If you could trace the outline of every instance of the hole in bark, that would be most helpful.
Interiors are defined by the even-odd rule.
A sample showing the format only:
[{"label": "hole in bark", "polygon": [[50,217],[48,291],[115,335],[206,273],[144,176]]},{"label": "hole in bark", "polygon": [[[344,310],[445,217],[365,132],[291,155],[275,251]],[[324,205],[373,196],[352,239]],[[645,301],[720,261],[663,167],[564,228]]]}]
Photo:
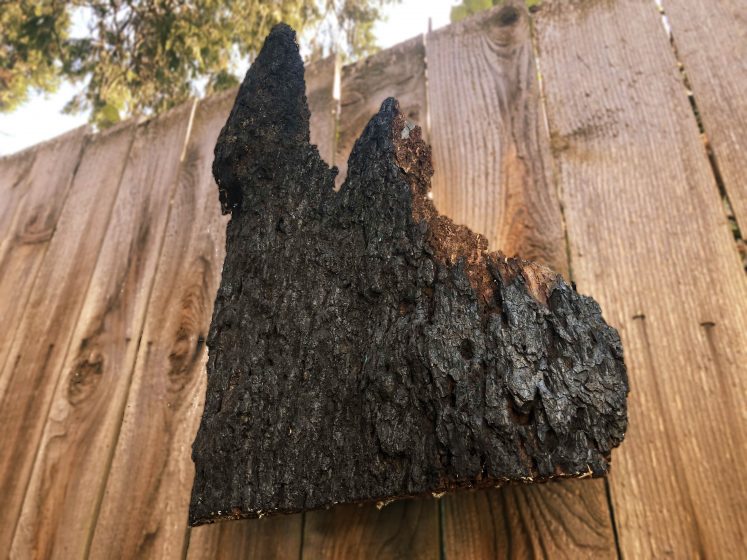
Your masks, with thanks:
[{"label": "hole in bark", "polygon": [[513,401],[508,407],[511,415],[516,424],[521,425],[528,425],[533,423],[535,415],[534,402],[525,403],[525,411],[522,411]]},{"label": "hole in bark", "polygon": [[474,356],[474,346],[471,340],[467,339],[463,339],[460,345],[459,349],[462,356],[465,360],[472,360]]},{"label": "hole in bark", "polygon": [[532,423],[534,414],[533,410],[528,413],[524,413],[516,411],[515,417],[518,424],[523,425],[528,425]]}]

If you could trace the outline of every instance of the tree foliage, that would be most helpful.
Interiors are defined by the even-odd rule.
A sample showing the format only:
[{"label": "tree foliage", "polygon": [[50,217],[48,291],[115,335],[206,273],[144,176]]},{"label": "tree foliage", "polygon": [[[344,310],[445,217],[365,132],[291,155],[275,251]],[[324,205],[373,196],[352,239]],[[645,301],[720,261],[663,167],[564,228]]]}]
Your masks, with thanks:
[{"label": "tree foliage", "polygon": [[[62,79],[81,84],[81,91],[66,106],[66,112],[88,112],[92,122],[105,126],[131,115],[159,112],[180,103],[203,89],[207,93],[237,85],[239,61],[252,61],[272,26],[283,20],[296,29],[310,57],[321,57],[334,45],[350,57],[364,56],[376,49],[372,29],[383,4],[397,0],[71,0],[0,0],[0,111],[11,111],[24,102],[32,91],[53,92]],[[85,22],[87,33],[75,33],[74,22]]]},{"label": "tree foliage", "polygon": [[[457,22],[471,15],[498,5],[504,4],[506,0],[462,0],[461,4],[452,7],[450,15],[451,22]],[[526,0],[527,7],[531,8],[540,4],[540,0]]]}]

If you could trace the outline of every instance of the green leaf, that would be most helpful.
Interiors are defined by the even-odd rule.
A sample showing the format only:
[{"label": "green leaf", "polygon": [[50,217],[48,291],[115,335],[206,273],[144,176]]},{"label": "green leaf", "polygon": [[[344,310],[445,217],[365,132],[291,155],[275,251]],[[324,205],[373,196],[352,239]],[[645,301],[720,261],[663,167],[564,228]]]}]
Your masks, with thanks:
[{"label": "green leaf", "polygon": [[[51,2],[47,0],[30,0],[7,2],[0,2],[0,111],[10,111],[27,99],[31,91],[53,91],[61,79],[84,84],[84,90],[65,106],[68,111],[87,111],[92,122],[105,127],[133,114],[152,114],[183,102],[199,84],[208,84],[208,92],[236,86],[240,58],[256,55],[273,25],[283,21],[295,27],[301,42],[316,54],[331,52],[333,37],[340,36],[343,57],[354,58],[376,51],[372,24],[380,18],[382,6],[400,0],[182,0],[175,2],[160,0],[129,0],[125,2],[102,2],[98,0],[76,0],[69,2]],[[91,35],[85,38],[69,38],[73,16],[86,18]]]}]

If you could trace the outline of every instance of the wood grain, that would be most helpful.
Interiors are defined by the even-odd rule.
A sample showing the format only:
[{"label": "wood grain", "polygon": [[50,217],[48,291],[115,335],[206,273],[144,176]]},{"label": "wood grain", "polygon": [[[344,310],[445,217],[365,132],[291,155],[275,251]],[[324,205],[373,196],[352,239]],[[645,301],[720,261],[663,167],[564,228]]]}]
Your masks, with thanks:
[{"label": "wood grain", "polygon": [[[84,140],[85,129],[80,129],[38,147],[36,157],[29,169],[25,161],[16,179],[25,185],[17,184],[19,200],[4,248],[0,273],[0,317],[5,330],[0,340],[0,364],[5,364],[0,373],[0,418],[4,427],[0,436],[0,494],[3,504],[0,514],[0,550],[8,550],[21,505],[39,435],[31,430],[38,420],[33,413],[46,414],[46,403],[41,399],[44,392],[53,390],[54,374],[44,367],[48,361],[64,353],[67,333],[55,331],[57,326],[73,325],[74,319],[68,320],[67,312],[75,312],[76,300],[63,292],[79,273],[85,280],[90,271],[85,264],[63,262],[66,257],[76,256],[83,229],[78,226],[96,222],[96,218],[80,219],[73,204],[82,202],[84,207],[91,197],[82,190],[88,183],[82,178],[74,190],[71,205],[64,204]],[[50,259],[44,259],[50,239],[53,243]],[[85,249],[88,245],[95,250],[96,244],[83,243]],[[74,269],[75,275],[67,275]]]},{"label": "wood grain", "polygon": [[[28,162],[21,163],[20,175],[16,179],[18,194],[12,210],[8,208],[8,218],[4,238],[0,244],[0,319],[3,325],[18,326],[35,278],[53,235],[79,160],[87,131],[85,126],[35,147],[36,155],[27,172],[25,166]],[[0,337],[0,367],[5,368],[9,350],[15,334],[14,329],[9,329],[9,335]],[[9,381],[5,373],[0,375],[0,399],[4,393],[4,389]]]},{"label": "wood grain", "polygon": [[13,220],[16,209],[23,199],[30,184],[28,180],[37,152],[37,147],[33,147],[16,154],[0,158],[0,245],[6,243],[6,236]]},{"label": "wood grain", "polygon": [[17,520],[29,474],[18,466],[31,468],[40,429],[47,412],[50,398],[92,275],[105,232],[133,135],[133,126],[124,126],[109,131],[85,146],[78,168],[46,255],[40,267],[23,316],[17,328],[3,377],[10,383],[2,403],[2,419],[19,432],[7,434],[5,441],[8,463],[2,462],[2,473],[10,472],[9,478],[3,477],[3,495],[8,496],[3,512],[3,531],[7,530],[8,544]]},{"label": "wood grain", "polygon": [[602,480],[574,480],[548,483],[540,486],[510,486],[494,491],[473,491],[443,500],[447,559],[512,558],[617,558],[611,533],[609,509]]},{"label": "wood grain", "polygon": [[663,1],[663,6],[670,23],[678,56],[684,65],[684,69],[693,92],[706,133],[713,149],[721,176],[743,236],[747,230],[747,183],[744,178],[747,167],[747,104],[744,97],[747,90],[747,3],[743,0],[720,0],[716,2],[704,0]]},{"label": "wood grain", "polygon": [[181,558],[185,548],[187,511],[193,475],[190,448],[199,419],[205,390],[204,367],[205,353],[204,342],[219,278],[224,249],[225,219],[221,216],[217,192],[211,176],[212,150],[234,95],[233,91],[199,103],[195,113],[192,130],[179,175],[162,251],[123,420],[90,550],[90,558]]},{"label": "wood grain", "polygon": [[[116,194],[132,136],[131,127],[104,135],[96,142],[87,144],[65,205],[61,212],[47,255],[41,264],[24,314],[15,330],[15,337],[2,378],[9,383],[0,414],[9,430],[3,437],[4,451],[0,464],[4,502],[0,542],[7,543],[4,549],[8,550],[20,510],[41,427],[64,355],[90,279],[107,225],[113,199]],[[109,161],[109,166],[101,166],[101,160]]]},{"label": "wood grain", "polygon": [[594,294],[610,323],[621,331],[631,383],[629,433],[614,457],[610,483],[622,555],[629,558],[737,558],[743,550],[747,520],[745,461],[747,378],[743,375],[747,356],[747,285],[721,206],[721,202],[675,60],[655,5],[647,0],[605,2],[544,2],[535,20],[551,132],[568,227],[574,276],[581,291]]},{"label": "wood grain", "polygon": [[538,102],[539,95],[527,14],[522,2],[509,2],[503,7],[484,12],[427,36],[428,83],[435,173],[433,180],[434,201],[439,210],[487,237],[491,249],[541,262],[566,275],[567,269],[562,222],[546,150],[548,144],[539,140],[546,135]]},{"label": "wood grain", "polygon": [[337,506],[326,512],[309,512],[306,517],[302,558],[307,560],[326,559],[343,559],[348,560],[373,558],[382,559],[436,559],[439,553],[438,542],[439,521],[438,516],[438,502],[432,498],[395,501],[379,511],[374,504]]},{"label": "wood grain", "polygon": [[413,122],[424,130],[424,138],[428,140],[428,129],[423,36],[418,36],[352,64],[344,66],[342,70],[341,87],[340,118],[338,128],[338,141],[334,163],[341,170],[336,179],[337,187],[341,186],[347,174],[347,161],[355,141],[359,136],[372,116],[377,113],[383,101],[388,97],[392,96],[398,99],[401,111]]},{"label": "wood grain", "polygon": [[191,530],[187,560],[200,560],[279,559],[298,559],[301,547],[301,515],[290,515],[276,517],[223,522],[212,525],[201,526]]},{"label": "wood grain", "polygon": [[323,160],[330,166],[335,165],[335,147],[337,128],[337,120],[339,109],[339,100],[340,58],[336,55],[332,55],[324,59],[305,66],[305,76],[307,102],[312,111],[310,125],[311,143],[317,145]]},{"label": "wood grain", "polygon": [[[434,176],[435,204],[464,224],[489,236],[492,248],[534,259],[568,276],[568,268],[559,202],[552,178],[552,161],[541,108],[527,12],[521,2],[510,2],[504,7],[488,11],[429,35],[426,40],[435,172]],[[446,558],[540,557],[591,558],[616,556],[614,537],[603,481],[583,480],[536,486],[519,486],[443,497],[443,539]]]},{"label": "wood grain", "polygon": [[[139,127],[131,148],[98,257],[62,368],[48,371],[50,377],[23,408],[26,422],[17,432],[18,441],[13,449],[34,450],[44,428],[13,543],[12,555],[19,558],[79,558],[85,555],[119,428],[169,210],[169,204],[188,128],[192,106],[187,104]],[[23,392],[16,388],[8,392],[16,401]],[[101,158],[96,165],[109,169],[109,161]],[[26,458],[30,453],[19,450],[13,456]],[[116,176],[119,165],[116,157],[112,163]],[[98,212],[95,206],[84,211],[88,215]],[[70,291],[81,289],[70,285]]]}]

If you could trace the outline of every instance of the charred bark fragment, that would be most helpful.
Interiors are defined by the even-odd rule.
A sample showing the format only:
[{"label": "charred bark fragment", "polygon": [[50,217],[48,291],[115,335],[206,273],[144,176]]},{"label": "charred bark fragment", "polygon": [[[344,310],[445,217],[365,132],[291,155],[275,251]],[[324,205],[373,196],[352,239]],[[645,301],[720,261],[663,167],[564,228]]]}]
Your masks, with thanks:
[{"label": "charred bark fragment", "polygon": [[190,524],[327,507],[337,503],[383,500],[470,487],[495,486],[511,481],[542,481],[558,477],[602,476],[609,469],[610,451],[622,441],[626,426],[627,379],[619,336],[603,320],[597,303],[571,289],[559,276],[536,264],[486,251],[486,239],[438,214],[427,195],[432,174],[430,148],[422,141],[419,128],[411,129],[394,99],[386,99],[351,151],[348,177],[339,192],[333,191],[336,170],[328,168],[309,141],[309,113],[304,95],[303,67],[291,28],[281,25],[272,30],[261,53],[249,71],[216,147],[214,170],[224,211],[233,214],[227,228],[227,253],[209,335],[208,390],[202,422],[193,447],[196,474],[190,510]]}]

